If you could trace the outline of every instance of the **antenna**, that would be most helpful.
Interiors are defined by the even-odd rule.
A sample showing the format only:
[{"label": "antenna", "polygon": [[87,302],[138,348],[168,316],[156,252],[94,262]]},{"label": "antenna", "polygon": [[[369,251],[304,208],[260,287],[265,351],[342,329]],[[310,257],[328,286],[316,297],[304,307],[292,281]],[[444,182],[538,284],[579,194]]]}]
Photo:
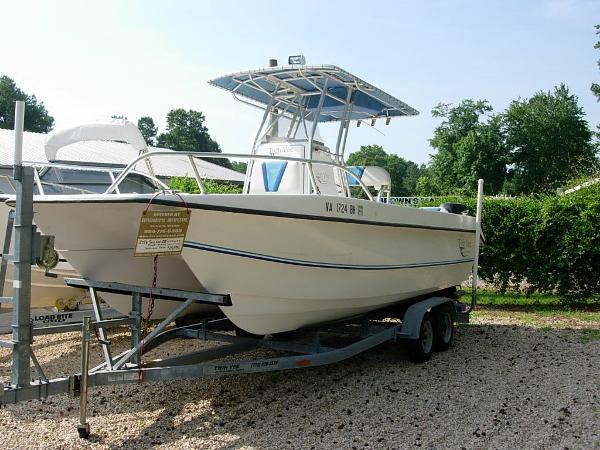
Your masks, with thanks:
[{"label": "antenna", "polygon": [[306,59],[304,55],[294,55],[288,57],[288,64],[291,65],[305,65],[306,63]]}]

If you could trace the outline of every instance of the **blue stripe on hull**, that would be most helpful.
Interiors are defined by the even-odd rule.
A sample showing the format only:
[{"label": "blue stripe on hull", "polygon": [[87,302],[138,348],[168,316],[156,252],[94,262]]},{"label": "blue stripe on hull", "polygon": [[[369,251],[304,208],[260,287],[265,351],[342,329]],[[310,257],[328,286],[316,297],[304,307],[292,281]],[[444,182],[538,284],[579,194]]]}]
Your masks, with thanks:
[{"label": "blue stripe on hull", "polygon": [[355,270],[386,270],[405,269],[427,267],[450,265],[474,262],[472,258],[468,259],[415,263],[396,265],[361,265],[341,264],[300,260],[261,254],[211,245],[190,241],[184,241],[184,247],[193,249],[225,254],[283,264],[320,268]]}]

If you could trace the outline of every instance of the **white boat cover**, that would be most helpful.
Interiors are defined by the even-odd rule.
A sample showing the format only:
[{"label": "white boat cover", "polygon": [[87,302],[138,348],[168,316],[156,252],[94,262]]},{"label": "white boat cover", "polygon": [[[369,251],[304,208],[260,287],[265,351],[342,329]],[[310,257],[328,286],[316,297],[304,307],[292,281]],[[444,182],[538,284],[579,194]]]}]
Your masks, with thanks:
[{"label": "white boat cover", "polygon": [[49,161],[55,161],[57,158],[57,152],[61,148],[74,143],[82,141],[115,141],[126,142],[136,149],[139,153],[143,153],[147,151],[147,145],[140,131],[132,122],[121,119],[113,119],[108,122],[81,125],[61,130],[51,132],[47,135],[44,149],[46,156]]}]

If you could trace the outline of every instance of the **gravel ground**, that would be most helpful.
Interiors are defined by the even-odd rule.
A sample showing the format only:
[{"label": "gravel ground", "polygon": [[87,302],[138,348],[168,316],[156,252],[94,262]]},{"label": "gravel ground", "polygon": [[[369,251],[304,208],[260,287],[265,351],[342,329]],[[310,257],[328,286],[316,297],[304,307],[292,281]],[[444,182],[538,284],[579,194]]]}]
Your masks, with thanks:
[{"label": "gravel ground", "polygon": [[[534,326],[509,313],[485,311],[477,313],[473,324],[458,328],[455,346],[446,352],[435,354],[429,363],[414,365],[406,361],[402,345],[386,344],[348,361],[326,367],[275,373],[227,376],[222,378],[124,386],[93,388],[90,392],[90,421],[92,436],[88,442],[77,437],[78,401],[65,395],[8,406],[0,410],[0,448],[11,448],[243,448],[277,449],[294,448],[498,448],[517,449],[532,448],[600,449],[600,323],[571,319],[546,319]],[[76,371],[79,364],[79,334],[37,338],[33,349],[50,376],[57,376]],[[159,357],[206,344],[180,340],[153,354]],[[11,355],[5,350],[0,350],[0,379],[8,381]],[[110,335],[115,347],[124,347],[128,339],[118,329]],[[99,349],[93,348],[94,362],[99,361]]]}]

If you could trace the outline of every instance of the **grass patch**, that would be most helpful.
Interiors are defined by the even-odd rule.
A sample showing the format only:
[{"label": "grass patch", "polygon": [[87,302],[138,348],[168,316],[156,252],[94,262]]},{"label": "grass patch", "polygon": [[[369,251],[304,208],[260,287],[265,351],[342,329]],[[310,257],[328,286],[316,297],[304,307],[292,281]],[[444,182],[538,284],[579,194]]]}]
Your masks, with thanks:
[{"label": "grass patch", "polygon": [[[563,314],[585,312],[600,312],[600,302],[596,299],[587,300],[565,304],[559,296],[550,294],[530,294],[508,293],[502,294],[494,291],[479,289],[477,297],[478,305],[514,311],[528,311],[556,313],[560,311],[561,315]],[[465,300],[470,297],[470,293],[462,292]]]},{"label": "grass patch", "polygon": [[580,341],[583,343],[588,343],[593,341],[600,340],[600,330],[596,329],[584,329],[586,330],[582,330],[582,333],[580,337]]},{"label": "grass patch", "polygon": [[596,312],[573,310],[566,310],[563,308],[554,308],[550,307],[544,308],[520,308],[516,309],[486,305],[478,306],[472,314],[476,318],[481,318],[492,315],[499,317],[514,318],[525,324],[536,326],[542,326],[545,328],[555,328],[547,323],[555,319],[563,321],[573,320],[583,322],[600,323],[600,311]]},{"label": "grass patch", "polygon": [[[473,318],[483,319],[492,315],[500,318],[515,319],[524,324],[550,330],[556,327],[560,321],[563,327],[569,321],[600,323],[600,303],[593,301],[582,302],[565,305],[558,296],[547,294],[533,294],[529,295],[512,293],[501,294],[493,291],[485,290],[478,290],[478,304],[473,314]],[[587,342],[597,339],[600,331],[591,329],[591,334],[586,334],[583,339],[587,339]],[[462,292],[464,303],[470,301],[470,293]]]}]

